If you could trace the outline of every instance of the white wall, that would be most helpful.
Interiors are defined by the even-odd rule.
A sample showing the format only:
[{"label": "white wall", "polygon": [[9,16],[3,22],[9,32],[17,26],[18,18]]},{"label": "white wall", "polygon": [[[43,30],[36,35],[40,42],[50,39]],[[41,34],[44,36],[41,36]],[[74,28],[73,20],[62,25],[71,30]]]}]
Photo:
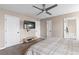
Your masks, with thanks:
[{"label": "white wall", "polygon": [[77,40],[79,40],[79,19],[76,18],[76,30]]},{"label": "white wall", "polygon": [[35,31],[36,29],[35,34],[37,37],[40,37],[40,21],[36,21],[36,28]]}]

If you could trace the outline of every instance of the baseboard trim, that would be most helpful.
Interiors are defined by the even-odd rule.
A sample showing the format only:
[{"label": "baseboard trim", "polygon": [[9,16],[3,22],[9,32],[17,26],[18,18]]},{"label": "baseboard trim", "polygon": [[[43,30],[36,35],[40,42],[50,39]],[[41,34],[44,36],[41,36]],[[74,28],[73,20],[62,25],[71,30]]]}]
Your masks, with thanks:
[{"label": "baseboard trim", "polygon": [[[7,48],[6,45],[5,47],[1,47],[0,50]],[[24,42],[19,42],[16,44],[15,45],[23,43]],[[11,47],[10,45],[9,47]],[[13,46],[14,46],[14,45],[13,44]]]},{"label": "baseboard trim", "polygon": [[7,48],[5,47],[1,47],[0,50]]}]

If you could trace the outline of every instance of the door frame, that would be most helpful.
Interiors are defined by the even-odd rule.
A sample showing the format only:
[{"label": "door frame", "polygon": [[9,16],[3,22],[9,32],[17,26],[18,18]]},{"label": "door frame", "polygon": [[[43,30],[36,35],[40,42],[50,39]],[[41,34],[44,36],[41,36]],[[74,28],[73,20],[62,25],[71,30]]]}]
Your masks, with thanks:
[{"label": "door frame", "polygon": [[[52,32],[53,32],[53,26],[52,26],[52,23],[53,23],[52,20],[47,20],[47,38],[49,36],[50,37],[52,36]],[[49,35],[49,32],[51,35]],[[48,28],[50,27],[51,29]],[[50,25],[50,26],[49,26]],[[51,33],[50,32],[51,32]]]},{"label": "door frame", "polygon": [[64,18],[63,24],[64,25],[63,28],[63,37],[66,38],[64,34],[65,34],[65,28],[64,30],[65,23],[64,22],[67,20],[75,20],[76,22],[76,28],[74,29],[76,29],[75,40],[77,37],[77,18],[75,17],[66,17],[68,18]]}]

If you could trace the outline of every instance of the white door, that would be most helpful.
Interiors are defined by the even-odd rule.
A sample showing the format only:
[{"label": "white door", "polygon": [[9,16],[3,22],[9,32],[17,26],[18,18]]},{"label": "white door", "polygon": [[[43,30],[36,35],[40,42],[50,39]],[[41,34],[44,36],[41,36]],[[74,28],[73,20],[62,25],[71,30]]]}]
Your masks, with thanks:
[{"label": "white door", "polygon": [[5,15],[5,47],[9,47],[17,44],[20,43],[20,19],[18,17],[7,15]]},{"label": "white door", "polygon": [[41,20],[40,23],[40,32],[41,30],[40,36],[45,39],[46,37],[47,39],[47,21],[45,20]]},{"label": "white door", "polygon": [[52,37],[52,28],[53,30],[52,24],[52,20],[47,20],[47,35],[48,39],[50,37]]}]

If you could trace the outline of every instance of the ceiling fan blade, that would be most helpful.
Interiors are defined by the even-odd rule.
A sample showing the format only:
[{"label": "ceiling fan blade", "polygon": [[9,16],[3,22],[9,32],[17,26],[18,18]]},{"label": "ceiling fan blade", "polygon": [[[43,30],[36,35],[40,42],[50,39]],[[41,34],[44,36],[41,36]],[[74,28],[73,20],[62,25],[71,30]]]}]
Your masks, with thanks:
[{"label": "ceiling fan blade", "polygon": [[46,11],[47,14],[52,15],[52,14]]},{"label": "ceiling fan blade", "polygon": [[40,10],[44,10],[35,6],[32,7],[36,8]]},{"label": "ceiling fan blade", "polygon": [[38,15],[40,14],[43,13],[43,11],[37,14]]},{"label": "ceiling fan blade", "polygon": [[46,12],[47,11],[57,6],[57,4],[54,4],[53,6],[46,8]]}]

